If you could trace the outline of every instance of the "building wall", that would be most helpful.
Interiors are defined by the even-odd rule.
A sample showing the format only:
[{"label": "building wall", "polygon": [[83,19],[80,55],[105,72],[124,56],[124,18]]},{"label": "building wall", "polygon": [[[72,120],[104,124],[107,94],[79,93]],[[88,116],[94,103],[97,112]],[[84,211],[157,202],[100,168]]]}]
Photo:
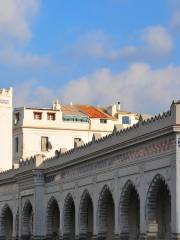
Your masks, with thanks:
[{"label": "building wall", "polygon": [[[93,131],[83,130],[71,130],[61,129],[57,130],[49,129],[41,129],[23,128],[23,133],[21,128],[19,131],[14,132],[14,134],[13,139],[15,143],[15,140],[17,136],[19,139],[19,150],[17,154],[14,148],[14,160],[15,158],[18,163],[20,158],[26,159],[37,154],[42,154],[46,157],[56,156],[55,155],[55,151],[60,149],[64,150],[68,150],[74,148],[74,142],[75,138],[79,138],[82,139],[83,143],[87,143],[91,141],[94,133],[97,133]],[[48,151],[42,151],[41,146],[41,138],[43,137],[48,137],[49,145],[49,147]],[[108,133],[106,132],[101,131],[103,132],[98,131],[102,138],[104,136]],[[29,144],[32,143],[34,144]]]},{"label": "building wall", "polygon": [[8,169],[12,167],[12,108],[13,110],[12,103],[12,89],[0,89],[0,151],[1,155],[0,162],[0,169],[2,170]]},{"label": "building wall", "polygon": [[[90,122],[66,122],[62,120],[62,112],[57,110],[58,111],[48,110],[41,110],[42,114],[42,120],[34,120],[33,114],[35,110],[22,108],[18,111],[19,115],[19,121],[14,125],[13,134],[13,162],[18,163],[20,159],[24,159],[28,158],[37,154],[43,154],[46,158],[51,157],[55,155],[55,151],[60,149],[67,150],[74,148],[74,142],[75,138],[81,139],[80,145],[85,144],[91,141],[94,133],[97,138],[103,137],[108,134],[109,134],[113,131],[114,125],[114,121],[108,119],[106,124],[100,123],[100,119],[90,119]],[[47,151],[41,151],[41,137],[48,137],[49,142],[50,146]],[[57,115],[55,120],[47,120],[47,112],[53,112]],[[16,150],[16,138],[18,138],[18,153]]]}]

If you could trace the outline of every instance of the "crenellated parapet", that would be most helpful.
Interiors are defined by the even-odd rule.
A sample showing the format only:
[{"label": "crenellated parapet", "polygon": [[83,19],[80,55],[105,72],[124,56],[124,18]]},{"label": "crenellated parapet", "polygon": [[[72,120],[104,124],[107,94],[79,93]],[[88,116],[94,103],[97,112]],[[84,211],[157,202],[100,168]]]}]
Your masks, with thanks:
[{"label": "crenellated parapet", "polygon": [[11,89],[13,88],[4,89],[6,88],[0,88],[0,96],[7,97],[12,97],[13,90]]},{"label": "crenellated parapet", "polygon": [[44,168],[49,167],[52,165],[63,164],[69,162],[73,160],[75,161],[80,158],[86,155],[87,156],[99,151],[110,148],[113,146],[118,146],[121,148],[129,143],[133,144],[140,138],[154,134],[160,131],[169,131],[171,127],[180,124],[180,101],[171,103],[170,110],[161,114],[156,115],[146,120],[142,120],[140,117],[140,121],[132,126],[124,129],[119,130],[115,127],[112,133],[103,137],[98,139],[92,138],[92,141],[85,144],[76,148],[71,149],[63,153],[59,153],[58,158],[57,156],[46,160],[44,163]]},{"label": "crenellated parapet", "polygon": [[38,154],[39,155],[36,155],[24,160],[21,160],[19,164],[19,171],[26,169],[27,170],[38,168],[40,168],[42,163],[43,163],[44,159],[42,155]]},{"label": "crenellated parapet", "polygon": [[169,110],[161,114],[155,116],[145,121],[140,118],[140,121],[136,124],[130,127],[125,129],[119,130],[115,127],[112,133],[101,138],[100,139],[92,138],[92,141],[85,144],[76,148],[71,149],[65,152],[60,152],[54,157],[45,160],[43,156],[39,154],[30,158],[19,162],[19,168],[14,170],[10,170],[5,172],[0,173],[0,179],[8,176],[15,173],[19,173],[30,170],[37,169],[46,169],[50,168],[54,166],[58,166],[69,164],[73,161],[74,163],[82,160],[86,158],[87,159],[94,157],[94,154],[101,154],[105,151],[107,152],[111,149],[122,149],[126,147],[134,145],[138,142],[138,143],[147,139],[151,136],[151,138],[156,137],[159,133],[163,131],[168,133],[168,131],[172,131],[172,127],[174,127],[180,123],[180,101],[176,102],[173,102]]},{"label": "crenellated parapet", "polygon": [[10,182],[14,181],[15,178],[14,178],[16,175],[18,171],[16,170],[18,169],[12,169],[8,170],[0,172],[0,185],[2,182],[3,184],[5,180],[7,183],[8,179]]}]

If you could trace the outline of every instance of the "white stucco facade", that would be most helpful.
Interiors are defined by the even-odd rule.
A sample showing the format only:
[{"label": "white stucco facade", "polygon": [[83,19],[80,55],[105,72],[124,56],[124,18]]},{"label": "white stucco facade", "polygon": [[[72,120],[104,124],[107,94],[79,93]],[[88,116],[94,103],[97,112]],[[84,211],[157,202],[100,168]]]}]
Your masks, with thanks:
[{"label": "white stucco facade", "polygon": [[[14,110],[13,144],[13,162],[18,163],[20,159],[25,159],[38,154],[42,154],[46,158],[54,156],[56,151],[64,152],[75,147],[75,143],[78,146],[85,144],[91,141],[94,135],[95,139],[101,138],[112,132],[115,126],[119,129],[125,128],[137,123],[138,121],[137,114],[129,112],[118,112],[117,109],[112,112],[110,112],[105,115],[105,119],[98,117],[90,117],[84,114],[68,112],[69,117],[76,114],[79,119],[77,121],[67,120],[65,118],[67,115],[61,108],[62,107],[58,104],[56,108],[43,109],[33,108],[20,108]],[[47,149],[42,149],[42,138],[47,138],[48,142],[48,146]],[[129,122],[123,123],[122,117],[126,117]],[[35,119],[35,114],[40,114],[39,119]],[[116,108],[116,106],[112,106],[112,108]],[[100,115],[104,114],[100,112]],[[50,120],[48,116],[51,116]],[[85,121],[80,119],[86,119]]]},{"label": "white stucco facade", "polygon": [[0,152],[1,156],[0,163],[0,167],[1,171],[12,167],[12,121],[13,108],[12,103],[12,99],[13,95],[11,87],[10,89],[0,89]]}]

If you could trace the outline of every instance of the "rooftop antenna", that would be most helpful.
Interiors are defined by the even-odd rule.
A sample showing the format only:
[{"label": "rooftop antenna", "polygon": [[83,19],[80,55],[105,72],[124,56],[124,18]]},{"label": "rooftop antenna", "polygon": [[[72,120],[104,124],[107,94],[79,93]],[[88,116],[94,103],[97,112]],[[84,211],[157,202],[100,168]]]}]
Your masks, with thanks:
[{"label": "rooftop antenna", "polygon": [[120,112],[121,108],[121,104],[119,100],[118,102],[118,109]]}]

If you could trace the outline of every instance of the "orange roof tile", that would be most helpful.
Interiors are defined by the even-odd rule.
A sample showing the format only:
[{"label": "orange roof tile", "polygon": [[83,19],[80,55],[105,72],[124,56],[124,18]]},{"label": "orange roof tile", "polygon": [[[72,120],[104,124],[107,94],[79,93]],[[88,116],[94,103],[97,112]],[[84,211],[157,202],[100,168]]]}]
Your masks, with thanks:
[{"label": "orange roof tile", "polygon": [[84,105],[79,105],[79,109],[82,111],[91,118],[98,118],[105,119],[112,118],[111,116],[107,114],[92,106]]}]

